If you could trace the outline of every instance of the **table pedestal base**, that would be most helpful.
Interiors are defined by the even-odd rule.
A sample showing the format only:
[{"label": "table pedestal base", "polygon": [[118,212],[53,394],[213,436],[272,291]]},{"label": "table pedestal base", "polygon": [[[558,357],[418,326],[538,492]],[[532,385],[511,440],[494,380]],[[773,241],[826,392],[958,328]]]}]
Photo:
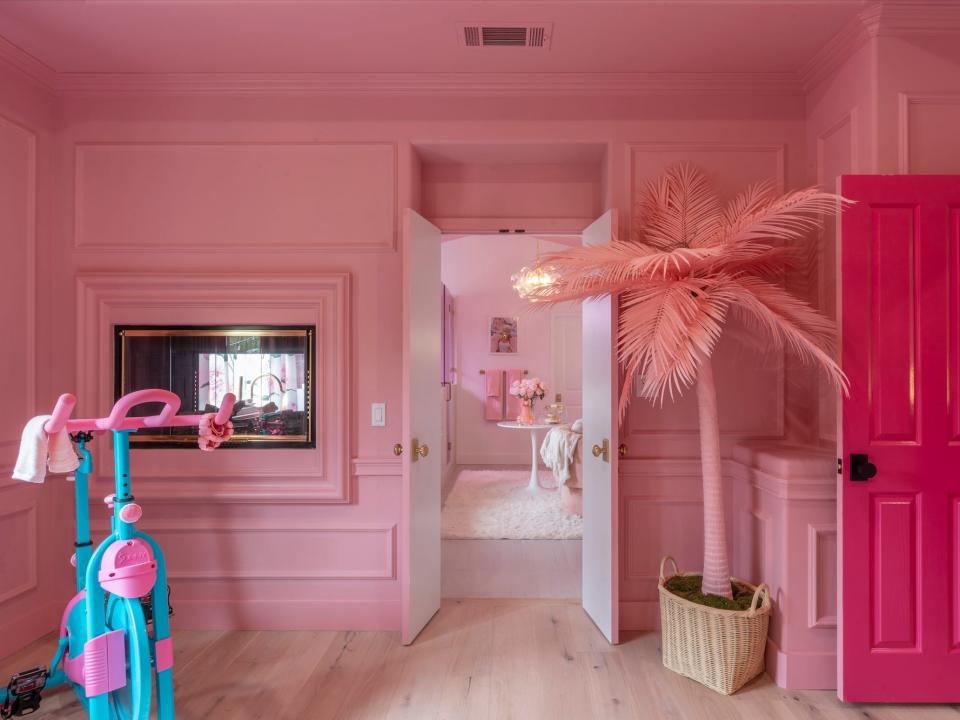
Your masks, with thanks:
[{"label": "table pedestal base", "polygon": [[531,430],[531,443],[532,459],[530,480],[528,486],[528,490],[533,491],[538,491],[542,489],[539,484],[538,469],[538,434],[536,430]]}]

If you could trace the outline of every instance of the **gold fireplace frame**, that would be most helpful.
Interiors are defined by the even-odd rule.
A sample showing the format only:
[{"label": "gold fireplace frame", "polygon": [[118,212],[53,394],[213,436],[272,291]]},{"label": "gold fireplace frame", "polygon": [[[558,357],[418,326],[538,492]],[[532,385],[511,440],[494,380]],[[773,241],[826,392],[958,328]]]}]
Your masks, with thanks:
[{"label": "gold fireplace frame", "polygon": [[[114,327],[115,341],[114,365],[115,373],[115,398],[119,397],[136,388],[127,388],[126,366],[129,339],[140,337],[300,337],[305,339],[305,353],[304,364],[305,374],[304,393],[306,432],[298,434],[263,435],[237,432],[228,443],[224,443],[221,447],[238,448],[316,448],[315,406],[315,353],[316,331],[314,326],[219,325],[215,326],[185,326],[119,325]],[[173,448],[196,447],[197,434],[170,435],[140,430],[130,435],[130,447]]]}]

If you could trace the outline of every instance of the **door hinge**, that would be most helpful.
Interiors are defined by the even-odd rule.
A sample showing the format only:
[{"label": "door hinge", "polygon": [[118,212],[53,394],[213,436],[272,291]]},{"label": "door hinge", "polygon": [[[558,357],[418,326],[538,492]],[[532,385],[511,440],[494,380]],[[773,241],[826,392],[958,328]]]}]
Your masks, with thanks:
[{"label": "door hinge", "polygon": [[842,475],[843,469],[842,462],[842,458],[837,458],[837,473],[838,475]]}]

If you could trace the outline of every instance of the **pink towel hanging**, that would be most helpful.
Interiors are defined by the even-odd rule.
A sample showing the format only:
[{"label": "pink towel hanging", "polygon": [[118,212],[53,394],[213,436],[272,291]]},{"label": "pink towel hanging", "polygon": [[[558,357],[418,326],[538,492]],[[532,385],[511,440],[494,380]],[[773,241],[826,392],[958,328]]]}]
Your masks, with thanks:
[{"label": "pink towel hanging", "polygon": [[506,390],[506,395],[504,417],[509,420],[515,420],[520,416],[522,404],[519,399],[509,394],[509,389],[513,382],[520,381],[523,377],[524,371],[520,369],[510,369],[505,371],[506,380],[505,384]]},{"label": "pink towel hanging", "polygon": [[498,369],[486,369],[485,377],[484,419],[492,421],[501,421],[504,417],[503,384],[504,372]]}]

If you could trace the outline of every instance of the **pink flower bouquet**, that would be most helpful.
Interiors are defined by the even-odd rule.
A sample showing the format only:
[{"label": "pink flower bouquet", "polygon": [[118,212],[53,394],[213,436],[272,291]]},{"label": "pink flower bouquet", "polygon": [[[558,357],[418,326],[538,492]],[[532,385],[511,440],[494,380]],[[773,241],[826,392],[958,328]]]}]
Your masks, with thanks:
[{"label": "pink flower bouquet", "polygon": [[536,377],[512,382],[510,387],[509,394],[522,400],[531,402],[535,399],[543,399],[548,389],[546,384],[539,378]]},{"label": "pink flower bouquet", "polygon": [[537,377],[529,379],[525,379],[513,382],[509,390],[510,395],[519,398],[522,402],[521,414],[517,419],[518,423],[530,425],[534,422],[533,405],[535,399],[543,399],[547,391],[547,386]]}]

